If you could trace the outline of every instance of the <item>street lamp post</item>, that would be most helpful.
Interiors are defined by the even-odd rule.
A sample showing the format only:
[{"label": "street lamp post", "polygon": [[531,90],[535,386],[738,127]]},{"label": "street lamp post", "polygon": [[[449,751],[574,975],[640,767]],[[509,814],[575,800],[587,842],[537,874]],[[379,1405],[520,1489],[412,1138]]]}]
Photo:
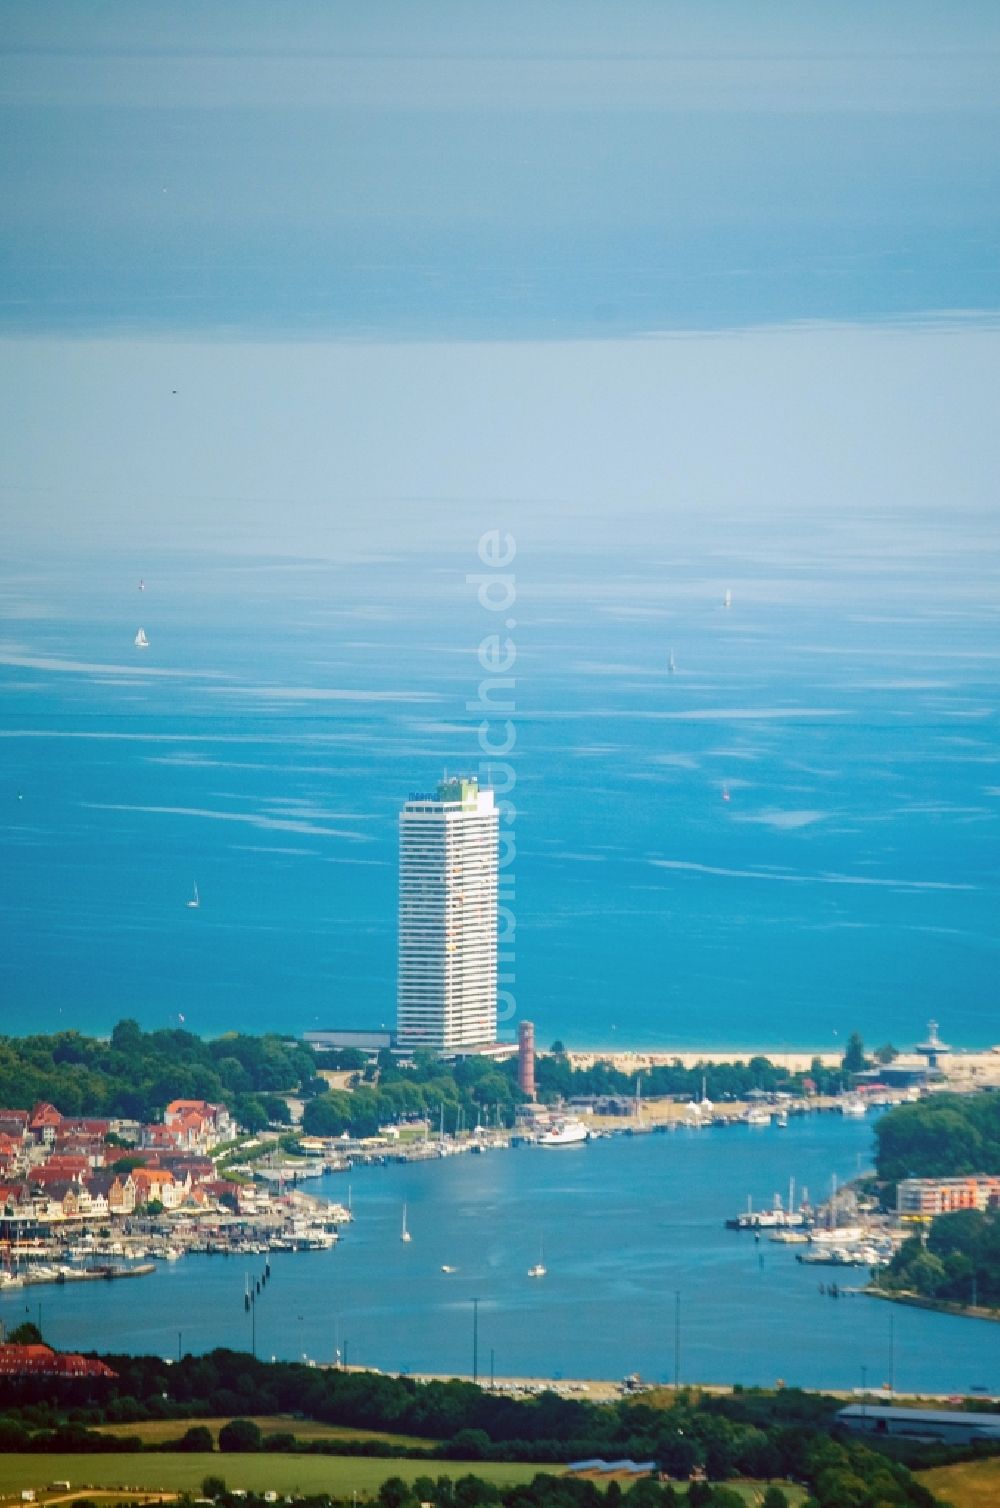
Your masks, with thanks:
[{"label": "street lamp post", "polygon": [[473,1300],[473,1380],[474,1384],[478,1382],[478,1312],[479,1300],[477,1296]]}]

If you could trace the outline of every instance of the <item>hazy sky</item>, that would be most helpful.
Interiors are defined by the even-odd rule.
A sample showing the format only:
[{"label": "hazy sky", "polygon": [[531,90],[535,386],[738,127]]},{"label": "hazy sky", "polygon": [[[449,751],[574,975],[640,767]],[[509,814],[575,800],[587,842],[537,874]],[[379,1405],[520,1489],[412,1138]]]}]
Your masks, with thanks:
[{"label": "hazy sky", "polygon": [[693,513],[768,518],[804,512],[937,515],[943,532],[957,514],[996,515],[995,482],[1000,470],[1000,426],[995,421],[1000,378],[1000,334],[989,325],[953,329],[822,326],[625,341],[393,344],[21,339],[0,343],[0,400],[7,432],[1,469],[11,541],[37,546],[117,545],[141,553],[167,547],[298,551],[336,557],[469,548],[480,527],[516,527],[523,545],[577,544],[632,536],[637,546],[674,541]]},{"label": "hazy sky", "polygon": [[431,545],[480,514],[591,520],[631,511],[670,530],[678,513],[700,509],[992,507],[1000,256],[1000,11],[993,3],[668,3],[377,0],[311,3],[6,0],[0,30],[0,327],[5,425],[0,474],[8,543],[234,544],[347,552]]},{"label": "hazy sky", "polygon": [[815,5],[786,0],[627,3],[433,0],[287,0],[117,1],[80,5],[74,0],[4,0],[1,52],[0,193],[4,207],[1,322],[9,328],[234,328],[300,334],[555,335],[986,308],[1000,303],[1000,12],[994,3],[899,0]]}]

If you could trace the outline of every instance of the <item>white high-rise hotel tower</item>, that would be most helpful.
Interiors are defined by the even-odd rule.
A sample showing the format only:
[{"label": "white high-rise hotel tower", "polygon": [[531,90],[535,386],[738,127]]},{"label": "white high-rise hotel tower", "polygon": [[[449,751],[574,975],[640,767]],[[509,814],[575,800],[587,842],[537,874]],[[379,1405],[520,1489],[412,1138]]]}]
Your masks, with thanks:
[{"label": "white high-rise hotel tower", "polygon": [[399,951],[397,1039],[400,1046],[447,1052],[491,1044],[497,1038],[497,896],[499,816],[492,790],[480,790],[475,779],[446,779],[432,796],[410,795],[400,815]]}]

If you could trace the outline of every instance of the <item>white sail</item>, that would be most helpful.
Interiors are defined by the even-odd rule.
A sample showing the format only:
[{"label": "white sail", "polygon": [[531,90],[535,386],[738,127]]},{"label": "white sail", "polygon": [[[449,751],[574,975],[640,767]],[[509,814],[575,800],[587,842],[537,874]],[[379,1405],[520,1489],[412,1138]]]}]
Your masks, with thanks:
[{"label": "white sail", "polygon": [[144,648],[149,647],[149,642],[145,633],[144,628],[140,627],[138,630],[134,640],[135,647],[140,648]]},{"label": "white sail", "polygon": [[194,882],[193,889],[193,897],[186,902],[187,909],[198,909],[200,906],[200,899],[197,884],[198,883]]},{"label": "white sail", "polygon": [[401,1241],[408,1244],[412,1239],[407,1226],[407,1207],[404,1202],[402,1220]]}]

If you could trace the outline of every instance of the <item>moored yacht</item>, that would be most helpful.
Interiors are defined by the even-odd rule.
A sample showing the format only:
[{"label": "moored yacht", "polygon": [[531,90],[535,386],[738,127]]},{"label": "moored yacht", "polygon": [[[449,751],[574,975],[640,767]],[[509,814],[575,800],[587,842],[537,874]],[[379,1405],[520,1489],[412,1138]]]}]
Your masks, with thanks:
[{"label": "moored yacht", "polygon": [[579,1120],[565,1120],[557,1123],[541,1133],[538,1139],[538,1145],[552,1147],[570,1145],[585,1142],[589,1139],[589,1132],[586,1126]]}]

